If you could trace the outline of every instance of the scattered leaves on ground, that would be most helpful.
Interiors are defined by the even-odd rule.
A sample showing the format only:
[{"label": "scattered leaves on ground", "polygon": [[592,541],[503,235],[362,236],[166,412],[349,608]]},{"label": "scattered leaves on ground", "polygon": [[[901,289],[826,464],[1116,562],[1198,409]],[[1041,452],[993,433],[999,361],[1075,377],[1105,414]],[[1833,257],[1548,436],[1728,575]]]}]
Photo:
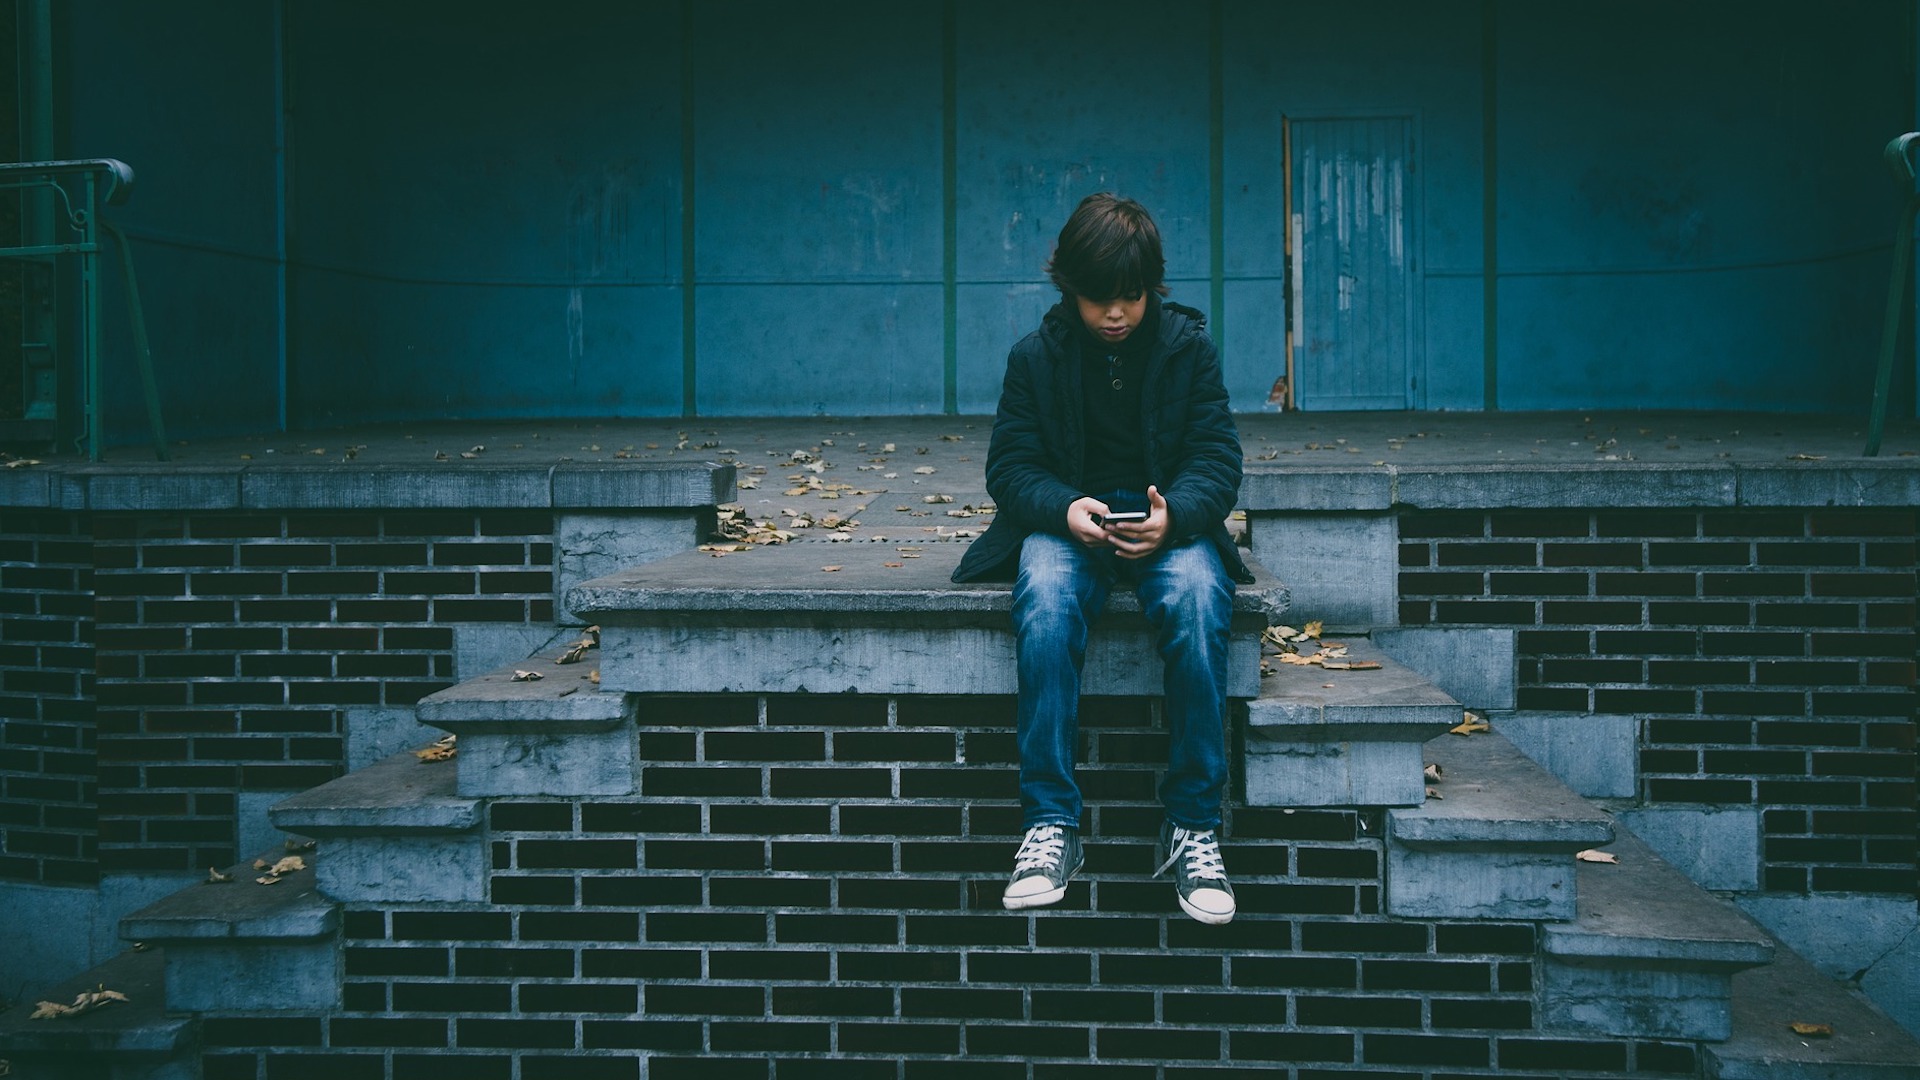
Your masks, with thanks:
[{"label": "scattered leaves on ground", "polygon": [[129,998],[123,993],[105,988],[104,984],[98,984],[96,990],[79,994],[70,1006],[48,1001],[39,1001],[29,1018],[33,1020],[60,1019],[79,1015],[115,1002],[128,1002]]},{"label": "scattered leaves on ground", "polygon": [[1584,849],[1577,852],[1575,856],[1576,860],[1589,863],[1612,864],[1617,864],[1619,860],[1614,854],[1594,849]]}]

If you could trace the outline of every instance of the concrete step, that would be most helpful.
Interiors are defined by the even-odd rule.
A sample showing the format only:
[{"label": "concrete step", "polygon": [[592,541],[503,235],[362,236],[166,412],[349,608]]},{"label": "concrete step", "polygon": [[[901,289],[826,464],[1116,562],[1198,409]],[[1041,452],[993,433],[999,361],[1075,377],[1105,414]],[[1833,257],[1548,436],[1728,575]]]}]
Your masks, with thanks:
[{"label": "concrete step", "polygon": [[[129,951],[0,1013],[0,1059],[12,1063],[15,1076],[62,1080],[195,1080],[200,1076],[198,1021],[192,1017],[166,1016],[163,949]],[[37,1000],[69,1004],[80,994],[103,988],[126,994],[128,1001],[104,1006],[75,1017],[55,1020],[30,1020]]]},{"label": "concrete step", "polygon": [[[1726,1041],[1707,1049],[1707,1076],[1712,1080],[1920,1080],[1920,1043],[1857,990],[1826,977],[1795,952],[1777,946],[1771,964],[1736,972],[1732,979],[1731,1033]],[[1832,1028],[1828,1037],[1803,1036],[1792,1030],[1793,1023],[1822,1024]]]},{"label": "concrete step", "polygon": [[[559,664],[565,648],[548,648],[533,656],[423,698],[415,707],[419,722],[459,736],[452,793],[460,797],[625,795],[636,790],[637,729],[633,722],[637,702],[630,694],[605,689],[592,678],[601,667],[602,649],[589,649],[577,663]],[[538,679],[516,680],[520,671],[533,672]],[[658,662],[667,667],[678,667],[678,660]]]},{"label": "concrete step", "polygon": [[1245,761],[1245,802],[1257,806],[1417,806],[1424,800],[1422,745],[1461,721],[1463,711],[1459,703],[1362,637],[1341,637],[1348,650],[1346,660],[1380,664],[1371,670],[1326,670],[1319,666],[1269,662],[1272,673],[1262,680],[1259,696],[1249,703]]},{"label": "concrete step", "polygon": [[1442,768],[1442,780],[1433,786],[1438,796],[1415,808],[1390,810],[1387,815],[1386,911],[1401,917],[1564,921],[1575,917],[1576,852],[1609,842],[1615,830],[1605,814],[1573,793],[1495,732],[1464,736],[1444,733],[1424,745],[1424,759]]},{"label": "concrete step", "polygon": [[[1011,695],[1016,691],[1010,583],[953,584],[948,578],[966,548],[957,543],[856,542],[765,546],[723,556],[691,551],[577,586],[568,593],[569,609],[602,625],[601,680],[607,689],[655,693],[758,693],[845,692],[870,694]],[[1161,668],[1135,596],[1117,589],[1090,635],[1083,680],[1085,694],[1153,695],[1161,692]],[[1259,635],[1286,606],[1286,588],[1264,570],[1253,567],[1258,580],[1235,591],[1228,697],[1254,698],[1259,691]]]},{"label": "concrete step", "polygon": [[280,830],[320,840],[326,855],[315,864],[320,892],[335,900],[349,902],[473,901],[485,899],[488,861],[480,800],[455,794],[455,763],[425,762],[409,750],[283,801],[269,810],[269,819]]},{"label": "concrete step", "polygon": [[[260,885],[251,860],[226,868],[229,884],[195,884],[130,914],[120,922],[122,939],[164,951],[165,1008],[174,1012],[293,1010],[333,1008],[339,1004],[338,951],[339,905],[320,893],[313,864],[324,856],[313,850],[302,855],[308,868],[283,875],[272,885]],[[287,853],[277,849],[260,857],[274,863]]]},{"label": "concrete step", "polygon": [[1724,1042],[1731,1033],[1732,979],[1736,972],[1769,963],[1777,949],[1770,937],[1733,905],[1706,892],[1623,829],[1607,848],[1619,863],[1579,863],[1576,919],[1543,928],[1539,1015],[1543,1026],[1569,1032]]}]

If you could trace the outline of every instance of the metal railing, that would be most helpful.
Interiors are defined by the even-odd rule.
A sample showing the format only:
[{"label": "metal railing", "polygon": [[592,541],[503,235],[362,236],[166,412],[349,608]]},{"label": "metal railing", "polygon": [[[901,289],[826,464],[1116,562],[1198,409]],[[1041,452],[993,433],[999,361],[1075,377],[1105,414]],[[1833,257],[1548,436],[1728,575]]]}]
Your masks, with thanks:
[{"label": "metal railing", "polygon": [[[23,244],[0,248],[0,258],[51,261],[68,254],[78,257],[78,332],[81,363],[80,398],[81,428],[73,443],[95,462],[101,459],[103,419],[101,344],[101,233],[111,237],[118,248],[127,290],[138,370],[142,381],[156,456],[166,462],[168,455],[150,349],[129,244],[123,232],[99,216],[100,206],[125,203],[133,183],[133,170],[123,162],[111,158],[0,164],[0,190],[17,190],[23,193]],[[59,357],[50,340],[44,346],[55,354],[48,360],[57,366]]]}]

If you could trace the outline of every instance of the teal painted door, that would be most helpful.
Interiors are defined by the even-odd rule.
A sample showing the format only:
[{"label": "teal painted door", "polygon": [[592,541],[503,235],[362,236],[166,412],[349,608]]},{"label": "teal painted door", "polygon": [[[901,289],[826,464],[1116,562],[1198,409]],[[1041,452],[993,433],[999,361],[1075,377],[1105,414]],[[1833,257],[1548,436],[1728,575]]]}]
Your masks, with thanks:
[{"label": "teal painted door", "polygon": [[1395,410],[1417,407],[1411,359],[1413,289],[1409,207],[1411,196],[1411,124],[1407,117],[1345,119],[1295,119],[1291,122],[1294,262],[1291,268],[1298,408],[1314,410]]}]

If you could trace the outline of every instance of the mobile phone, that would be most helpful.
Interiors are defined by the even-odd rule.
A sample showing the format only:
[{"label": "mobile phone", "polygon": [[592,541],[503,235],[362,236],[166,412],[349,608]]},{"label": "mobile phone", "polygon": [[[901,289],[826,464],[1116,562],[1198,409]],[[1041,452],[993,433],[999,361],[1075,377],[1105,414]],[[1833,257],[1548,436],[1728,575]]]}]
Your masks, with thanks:
[{"label": "mobile phone", "polygon": [[1148,513],[1143,511],[1130,511],[1126,512],[1111,512],[1105,515],[1101,523],[1106,524],[1125,522],[1143,522],[1149,517]]}]

